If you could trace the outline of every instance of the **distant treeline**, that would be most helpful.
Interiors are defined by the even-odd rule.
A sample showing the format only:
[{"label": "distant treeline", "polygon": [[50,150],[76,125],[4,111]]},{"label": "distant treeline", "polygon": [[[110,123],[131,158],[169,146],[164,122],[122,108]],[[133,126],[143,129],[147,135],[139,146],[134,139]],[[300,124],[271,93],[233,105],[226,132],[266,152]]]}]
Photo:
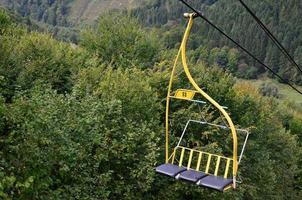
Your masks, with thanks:
[{"label": "distant treeline", "polygon": [[[302,76],[269,39],[252,18],[236,0],[221,1],[213,0],[190,0],[189,3],[197,9],[201,11],[212,21],[227,32],[231,36],[269,66],[287,81],[302,85]],[[245,2],[254,10],[256,14],[272,31],[289,52],[299,65],[302,65],[302,26],[299,20],[301,17],[301,4],[299,0],[294,0],[290,1],[282,0],[275,2],[256,0],[250,0]],[[34,3],[30,1],[13,1],[3,0],[9,9],[15,12],[19,15],[27,19],[28,24],[36,24],[42,29],[52,33],[55,37],[65,41],[71,41],[78,44],[79,38],[79,32],[76,27],[80,26],[70,20],[70,10],[74,0],[62,1],[50,0],[42,0]],[[265,75],[272,77],[264,67],[242,52],[238,51],[236,56],[237,62],[229,60],[228,53],[228,48],[234,52],[236,47],[219,33],[199,19],[196,19],[197,26],[193,29],[191,48],[195,51],[195,55],[207,54],[219,54],[217,59],[213,61],[221,67],[231,72],[238,77],[252,79]],[[182,17],[183,12],[189,12],[191,11],[180,3],[182,2],[171,0],[160,0],[150,1],[147,0],[140,2],[141,6],[130,11],[131,15],[137,17],[138,20],[146,26],[159,28],[167,48],[176,48],[182,38],[183,26],[179,26],[179,22],[184,25],[185,21]],[[213,60],[203,55],[202,60],[211,64]],[[235,67],[229,65],[236,65]]]},{"label": "distant treeline", "polygon": [[58,0],[41,0],[33,2],[34,1],[21,0],[23,1],[9,1],[3,0],[7,5],[8,9],[12,10],[19,14],[20,16],[25,17],[29,17],[38,21],[41,22],[55,26],[69,26],[69,22],[67,21],[67,17],[69,9],[69,3],[73,0],[56,1]]},{"label": "distant treeline", "polygon": [[[302,76],[285,58],[279,50],[273,44],[252,18],[239,3],[240,2],[235,0],[221,1],[210,1],[190,0],[189,3],[194,7],[204,13],[207,18],[226,31],[231,36],[268,65],[287,80],[292,81],[298,84],[302,85]],[[250,0],[245,2],[254,10],[256,14],[271,30],[295,59],[299,65],[302,65],[302,26],[300,22],[302,6],[300,0],[293,0],[289,1],[285,0],[275,1]],[[169,0],[157,0],[151,2],[147,5],[133,10],[132,14],[138,18],[143,23],[148,26],[157,26],[168,25],[165,31],[170,33],[175,39],[181,40],[181,31],[172,25],[178,22],[185,23],[181,16],[185,12],[190,12],[190,10],[182,5],[179,1]],[[193,47],[197,48],[201,46],[210,50],[217,47],[222,47],[226,45],[230,47],[235,47],[234,45],[211,27],[207,25],[200,19],[196,19],[198,25],[194,30],[195,35],[192,40],[195,39],[194,43],[197,43]],[[248,77],[254,78],[266,72],[264,68],[245,54],[240,54],[240,59],[239,70],[249,74]]]},{"label": "distant treeline", "polygon": [[37,30],[51,33],[52,35],[61,40],[74,42],[78,42],[78,30],[73,26],[72,22],[68,19],[70,12],[70,4],[73,0],[60,1],[52,0],[29,1],[25,0],[17,1],[1,0],[3,5],[14,14],[14,17],[19,21],[21,21],[33,30]]}]

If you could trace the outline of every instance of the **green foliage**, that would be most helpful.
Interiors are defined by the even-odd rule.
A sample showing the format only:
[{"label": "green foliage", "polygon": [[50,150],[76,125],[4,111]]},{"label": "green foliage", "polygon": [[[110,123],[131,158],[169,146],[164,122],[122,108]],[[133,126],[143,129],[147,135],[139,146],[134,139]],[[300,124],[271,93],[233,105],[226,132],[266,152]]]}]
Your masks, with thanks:
[{"label": "green foliage", "polygon": [[16,84],[22,88],[29,88],[34,85],[35,80],[42,80],[52,84],[53,88],[61,92],[67,91],[67,92],[71,90],[72,81],[71,80],[71,76],[77,72],[81,66],[86,65],[85,60],[87,56],[86,52],[76,48],[74,49],[70,48],[68,44],[61,43],[56,41],[49,36],[32,33],[30,37],[26,36],[20,40],[19,44],[16,46],[15,51],[18,52],[23,52],[17,56],[15,54],[15,60],[17,60],[17,63],[22,63],[22,68],[26,70],[21,69],[18,75]]},{"label": "green foliage", "polygon": [[66,15],[69,8],[69,4],[71,0],[62,1],[48,0],[42,0],[40,1],[33,2],[25,1],[7,1],[7,7],[19,14],[20,16],[25,17],[29,17],[38,21],[40,21],[53,25],[67,25],[68,23],[66,19]]},{"label": "green foliage", "polygon": [[[118,198],[135,199],[140,199],[145,192],[149,190],[154,178],[153,166],[157,159],[157,146],[159,125],[158,105],[154,93],[148,85],[147,81],[143,81],[144,73],[137,71],[117,71],[107,70],[103,72],[104,80],[95,83],[97,88],[94,94],[82,97],[76,92],[65,97],[54,92],[43,85],[34,88],[27,99],[22,97],[15,100],[10,110],[9,119],[13,125],[12,130],[6,138],[4,149],[6,149],[5,157],[13,168],[11,173],[18,177],[14,182],[21,182],[23,190],[15,186],[9,191],[17,191],[13,196],[10,192],[6,193],[15,199],[53,199],[60,198],[67,199],[71,198],[80,199],[114,199]],[[107,77],[111,77],[110,82],[111,89],[107,88],[109,86]],[[16,164],[14,158],[19,158]]]},{"label": "green foliage", "polygon": [[0,86],[3,88],[0,93],[9,100],[14,96],[15,91],[23,91],[31,88],[37,82],[51,83],[52,87],[62,93],[71,91],[73,83],[72,78],[78,71],[78,70],[84,66],[94,65],[96,63],[91,55],[81,48],[57,41],[48,35],[36,33],[25,33],[13,35],[7,33],[0,37],[0,44],[1,48],[0,53],[0,71],[1,81]]},{"label": "green foliage", "polygon": [[0,36],[3,33],[4,29],[8,27],[8,26],[12,24],[12,22],[10,18],[6,12],[2,9],[0,7]]},{"label": "green foliage", "polygon": [[260,93],[264,96],[274,97],[276,98],[280,98],[280,96],[279,91],[277,86],[271,83],[262,83],[259,88]]},{"label": "green foliage", "polygon": [[257,77],[258,72],[257,68],[256,68],[253,66],[249,66],[249,65],[245,63],[242,63],[238,65],[238,69],[236,73],[235,74],[239,77],[246,79],[256,79]]},{"label": "green foliage", "polygon": [[127,67],[135,66],[143,68],[151,67],[157,60],[159,55],[158,52],[160,47],[155,37],[150,34],[147,34],[134,19],[120,14],[111,13],[100,16],[98,26],[94,29],[84,31],[81,37],[81,45],[90,51],[97,54],[100,59],[106,63],[111,63],[112,65],[126,68]]},{"label": "green foliage", "polygon": [[[261,28],[257,25],[255,21],[236,0],[224,1],[193,0],[189,2],[194,8],[202,11],[208,19],[221,28],[233,38],[241,44],[258,58],[263,61],[274,70],[282,75],[285,79],[292,80],[297,84],[301,84],[301,77],[295,68],[269,39]],[[290,2],[283,0],[277,2],[256,0],[246,2],[248,5],[272,32],[285,47],[298,63],[301,57],[301,35],[302,27],[298,20],[301,18],[301,5],[299,0],[294,0]],[[178,1],[170,0],[163,0],[161,1],[152,1],[148,4],[135,9],[131,11],[132,15],[137,17],[143,23],[147,26],[155,26],[162,25],[169,26],[164,29],[172,33],[167,33],[163,43],[167,43],[169,47],[172,47],[180,42],[181,38],[176,39],[174,31],[168,29],[175,29],[174,24],[185,24],[185,19],[182,18],[183,13],[188,12],[188,8]],[[197,47],[204,45],[211,49],[219,47],[221,48],[225,46],[233,47],[233,44],[206,23],[201,23],[197,19],[195,25],[196,29],[194,29],[191,38],[199,37],[195,41]],[[235,74],[242,78],[256,78],[267,71],[262,66],[244,54],[240,53],[239,59],[242,63],[246,63],[250,69],[243,70],[239,68],[239,73]],[[226,63],[226,54],[221,51],[215,61],[222,65]],[[171,40],[175,40],[174,45]],[[246,72],[247,76],[243,76]]]},{"label": "green foliage", "polygon": [[[169,50],[157,52],[160,46],[158,39],[144,29],[133,19],[114,14],[102,16],[97,28],[83,32],[81,47],[57,41],[48,35],[36,33],[30,33],[16,25],[8,24],[0,36],[0,199],[7,199],[201,199],[301,199],[301,132],[302,126],[300,106],[289,103],[281,104],[274,98],[262,97],[256,88],[245,82],[238,83],[228,72],[252,78],[257,76],[258,66],[251,69],[248,60],[240,55],[238,51],[227,46],[220,48],[212,42],[193,34],[196,40],[189,43],[191,51],[189,53],[192,75],[204,90],[222,105],[227,106],[232,118],[237,126],[246,127],[252,132],[239,173],[244,181],[235,192],[218,193],[183,182],[156,175],[153,168],[164,161],[164,137],[163,122],[166,90],[173,60],[177,51],[169,37],[176,40],[181,38],[177,32],[163,34],[164,41]],[[223,123],[218,112],[208,104],[199,111],[197,106],[188,102],[174,101],[171,112],[171,144],[177,142],[187,119],[200,119],[201,113],[210,122]],[[215,129],[192,127],[186,140],[187,146],[203,148],[219,154],[232,155],[232,141],[228,131]],[[174,88],[191,88],[184,74],[178,67]],[[199,45],[195,41],[208,42],[214,45],[208,48]],[[209,6],[217,1],[201,1]],[[152,2],[160,7],[165,1]],[[239,135],[239,146],[245,137]],[[179,2],[173,1],[173,5],[176,9]],[[182,9],[172,11],[174,16]],[[151,20],[156,21],[154,14]],[[5,13],[1,18],[6,19]]]}]

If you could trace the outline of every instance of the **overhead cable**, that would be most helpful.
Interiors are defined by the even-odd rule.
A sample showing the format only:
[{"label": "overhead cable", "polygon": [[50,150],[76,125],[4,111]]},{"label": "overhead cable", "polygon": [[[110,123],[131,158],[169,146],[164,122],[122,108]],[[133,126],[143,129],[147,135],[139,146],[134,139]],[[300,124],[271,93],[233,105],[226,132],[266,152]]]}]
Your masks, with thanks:
[{"label": "overhead cable", "polygon": [[245,4],[243,0],[239,0],[241,4],[247,11],[255,20],[259,25],[265,32],[274,43],[279,49],[288,59],[301,73],[302,76],[302,69],[297,63],[294,59],[288,52],[284,46],[278,40],[272,33],[263,23],[249,7]]},{"label": "overhead cable", "polygon": [[246,53],[272,73],[275,76],[280,79],[282,83],[289,85],[291,88],[297,92],[302,95],[302,91],[301,91],[288,81],[283,78],[277,73],[259,59],[253,54],[244,47],[241,45],[228,35],[221,29],[214,24],[201,13],[201,12],[194,8],[185,1],[183,0],[178,0],[180,1],[194,12],[197,16],[201,18],[205,21],[215,29],[223,35],[237,46]]}]

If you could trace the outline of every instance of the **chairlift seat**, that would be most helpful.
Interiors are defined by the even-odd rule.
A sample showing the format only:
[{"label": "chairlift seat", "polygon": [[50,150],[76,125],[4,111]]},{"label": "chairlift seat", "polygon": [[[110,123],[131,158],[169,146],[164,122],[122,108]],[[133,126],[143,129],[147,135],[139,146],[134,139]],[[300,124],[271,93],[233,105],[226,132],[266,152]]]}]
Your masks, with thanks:
[{"label": "chairlift seat", "polygon": [[173,177],[175,177],[179,174],[184,171],[186,171],[186,168],[182,167],[177,166],[179,165],[175,165],[168,163],[167,164],[163,164],[159,166],[156,168],[156,172],[167,176],[175,178]]},{"label": "chairlift seat", "polygon": [[180,179],[185,180],[187,181],[196,183],[199,180],[207,176],[207,174],[205,174],[205,173],[193,170],[187,170],[182,172],[181,172],[178,177]]},{"label": "chairlift seat", "polygon": [[197,185],[202,186],[213,189],[223,192],[225,189],[233,183],[233,180],[231,179],[224,179],[224,178],[211,175],[209,175],[201,179],[197,182]]},{"label": "chairlift seat", "polygon": [[[246,130],[247,135],[238,162],[238,145],[237,130],[229,114],[224,110],[228,108],[222,106],[202,90],[192,76],[186,61],[186,48],[188,39],[193,25],[194,13],[186,15],[190,17],[179,51],[173,66],[169,84],[166,102],[166,129],[165,160],[166,164],[161,165],[156,168],[156,172],[167,176],[192,182],[199,186],[205,187],[217,190],[222,192],[232,188],[236,188],[236,179],[238,164],[239,166],[249,134]],[[200,110],[200,104],[207,104],[199,98],[194,98],[196,94],[198,94],[218,110],[225,126],[208,122],[205,120],[206,118],[201,115],[205,121],[199,121],[190,119],[187,123],[175,148],[172,154],[170,156],[169,140],[170,128],[169,124],[170,120],[169,116],[170,108],[172,108],[169,103],[171,98],[176,99],[189,101],[197,104]],[[208,125],[227,130],[232,134],[233,148],[233,152],[232,157],[201,151],[190,145],[181,146],[181,143],[189,125],[192,122],[202,125]],[[184,72],[193,90],[187,89],[177,89],[173,96],[172,85],[175,81],[175,76],[179,76],[176,73],[179,58],[181,58]],[[230,170],[232,170],[232,175],[228,175]],[[231,179],[227,179],[230,177],[234,177]]]}]

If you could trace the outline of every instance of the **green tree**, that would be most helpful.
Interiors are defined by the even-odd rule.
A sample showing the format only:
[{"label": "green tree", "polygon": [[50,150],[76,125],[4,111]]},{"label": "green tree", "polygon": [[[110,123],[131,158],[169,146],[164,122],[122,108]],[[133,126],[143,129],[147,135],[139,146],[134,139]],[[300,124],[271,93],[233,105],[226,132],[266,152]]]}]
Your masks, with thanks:
[{"label": "green tree", "polygon": [[2,35],[3,34],[5,29],[10,25],[12,24],[12,20],[11,19],[8,15],[4,10],[5,9],[0,8],[0,35]]},{"label": "green tree", "polygon": [[[74,45],[61,42],[59,42],[47,34],[33,33],[27,33],[21,28],[17,27],[13,28],[0,37],[0,59],[0,75],[3,79],[1,84],[3,89],[0,92],[6,99],[10,100],[14,95],[16,91],[24,91],[34,86],[36,82],[50,83],[52,87],[62,93],[69,92],[71,91],[73,84],[73,76],[75,76],[82,67],[92,66],[97,64],[96,60],[85,50]],[[17,32],[20,28],[20,33]],[[14,29],[16,32],[12,33]]]},{"label": "green tree", "polygon": [[280,98],[280,96],[279,91],[277,86],[272,83],[262,83],[259,88],[260,93],[264,96],[266,96]]},{"label": "green tree", "polygon": [[230,49],[228,53],[228,61],[227,68],[230,72],[235,73],[237,71],[238,67],[239,54],[238,50],[234,49]]},{"label": "green tree", "polygon": [[160,46],[156,40],[156,38],[150,34],[148,34],[143,30],[135,19],[120,14],[109,13],[100,16],[98,26],[94,28],[84,31],[80,39],[80,44],[91,52],[96,54],[103,62],[110,63],[115,66],[126,68],[135,66],[144,68],[151,67],[158,59]]},{"label": "green tree", "polygon": [[[7,158],[6,162],[10,168],[1,165],[4,169],[15,177],[7,191],[6,195],[14,199],[107,199],[141,199],[146,192],[150,190],[151,184],[154,180],[153,166],[158,157],[157,148],[159,128],[159,118],[157,98],[147,81],[143,72],[136,70],[106,70],[100,75],[102,80],[93,80],[96,87],[89,95],[81,95],[80,88],[86,88],[86,75],[96,73],[97,68],[83,71],[79,77],[79,85],[72,95],[65,96],[57,93],[44,85],[36,85],[31,91],[29,96],[16,98],[7,117],[12,124],[10,132],[5,138],[6,142],[1,144],[4,153],[2,158]],[[26,186],[16,187],[22,184]]]}]

